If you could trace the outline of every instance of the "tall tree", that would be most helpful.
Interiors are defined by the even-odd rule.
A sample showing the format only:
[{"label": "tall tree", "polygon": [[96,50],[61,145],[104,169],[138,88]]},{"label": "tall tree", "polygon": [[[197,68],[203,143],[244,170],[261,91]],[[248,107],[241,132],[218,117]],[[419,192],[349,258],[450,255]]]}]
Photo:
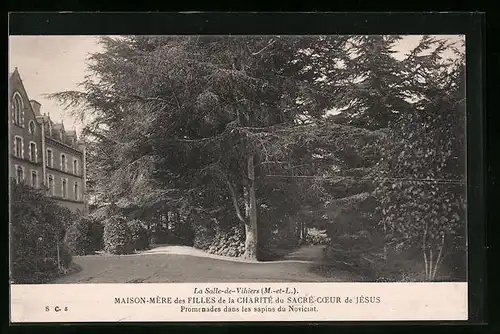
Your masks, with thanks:
[{"label": "tall tree", "polygon": [[390,127],[386,141],[392,145],[386,145],[383,160],[378,171],[379,181],[375,194],[380,200],[381,223],[392,241],[401,246],[413,246],[421,249],[425,266],[426,279],[434,280],[438,269],[446,254],[453,250],[465,248],[465,67],[464,55],[458,52],[455,57],[443,57],[443,50],[454,50],[443,41],[425,37],[404,62],[408,85],[412,90],[414,99],[412,111],[407,113]]},{"label": "tall tree", "polygon": [[366,36],[355,36],[350,41],[348,56],[343,59],[341,63],[343,70],[342,80],[334,86],[338,92],[335,107],[340,110],[349,124],[370,129],[386,128],[391,120],[395,120],[399,115],[404,113],[409,107],[407,100],[408,96],[403,88],[404,82],[400,74],[402,67],[401,62],[393,56],[396,52],[394,48],[400,41],[402,37],[395,35],[370,35]]},{"label": "tall tree", "polygon": [[[257,188],[262,185],[270,168],[279,169],[285,159],[289,166],[293,161],[289,144],[297,140],[305,145],[294,145],[295,155],[311,160],[305,152],[314,144],[320,147],[319,139],[345,138],[347,132],[330,124],[320,124],[315,120],[320,120],[331,100],[328,93],[319,91],[313,81],[314,74],[308,74],[307,60],[301,56],[301,51],[325,42],[323,37],[292,38],[274,37],[133,37],[101,39],[105,51],[92,55],[89,67],[91,74],[83,84],[84,92],[64,92],[53,95],[68,107],[80,107],[81,115],[91,112],[91,120],[84,131],[93,138],[96,146],[106,154],[104,160],[95,161],[104,195],[112,201],[119,200],[148,205],[161,201],[170,201],[176,205],[190,206],[195,210],[221,209],[226,212],[231,205],[233,214],[246,228],[246,248],[245,257],[255,259],[257,255],[258,238]],[[342,57],[345,51],[341,48],[347,37],[331,37],[338,49],[332,48],[329,58]],[[297,121],[306,114],[311,119],[306,127],[297,126]],[[321,134],[314,141],[307,130]],[[298,100],[308,102],[299,105]]]}]

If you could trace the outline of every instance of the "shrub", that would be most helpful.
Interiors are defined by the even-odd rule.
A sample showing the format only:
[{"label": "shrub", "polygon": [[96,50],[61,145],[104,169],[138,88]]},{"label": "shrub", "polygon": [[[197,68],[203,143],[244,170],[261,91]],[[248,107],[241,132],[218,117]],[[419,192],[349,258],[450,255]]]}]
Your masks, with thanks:
[{"label": "shrub", "polygon": [[141,250],[149,248],[149,234],[147,229],[144,223],[141,220],[135,219],[127,223],[130,234],[130,248],[133,250]]},{"label": "shrub", "polygon": [[244,245],[245,236],[243,227],[241,225],[237,225],[227,229],[217,228],[215,237],[212,240],[212,242],[208,249],[208,253],[225,256],[235,257],[239,257],[244,253],[245,249],[245,243]]},{"label": "shrub", "polygon": [[64,268],[69,268],[70,265],[72,261],[72,256],[69,250],[69,248],[66,244],[62,244],[59,248],[59,253],[61,263]]},{"label": "shrub", "polygon": [[103,225],[91,218],[87,217],[81,217],[75,221],[68,229],[65,236],[65,242],[70,252],[75,255],[83,255],[94,254],[98,250],[102,249],[103,239]]},{"label": "shrub", "polygon": [[203,225],[197,225],[193,227],[194,232],[193,245],[196,248],[203,250],[208,250],[210,247],[214,239],[216,234],[214,230],[214,229],[209,226]]},{"label": "shrub", "polygon": [[87,218],[91,221],[89,232],[89,237],[91,245],[91,247],[94,251],[98,251],[103,249],[104,247],[104,241],[103,237],[104,233],[104,225],[100,222],[94,219],[90,218]]},{"label": "shrub", "polygon": [[105,251],[112,254],[130,254],[133,250],[131,246],[131,234],[126,220],[124,216],[119,215],[115,215],[107,219],[104,223],[104,241]]},{"label": "shrub", "polygon": [[306,237],[306,241],[308,244],[315,245],[329,245],[331,241],[327,234],[326,235],[326,231],[322,231],[312,228],[314,229],[309,229],[307,234]]},{"label": "shrub", "polygon": [[[60,206],[52,199],[46,196],[42,192],[30,188],[25,185],[12,182],[11,193],[11,276],[14,283],[42,283],[52,279],[60,274],[59,268],[68,268],[72,259],[63,242],[67,223],[75,220],[75,215],[68,209]],[[59,265],[57,262],[58,254],[59,247]]]}]

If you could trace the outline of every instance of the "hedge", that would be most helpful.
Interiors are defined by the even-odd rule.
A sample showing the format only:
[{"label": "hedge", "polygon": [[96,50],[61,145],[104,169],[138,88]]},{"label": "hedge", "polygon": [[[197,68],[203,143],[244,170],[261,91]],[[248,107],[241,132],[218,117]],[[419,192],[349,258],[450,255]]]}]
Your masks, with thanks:
[{"label": "hedge", "polygon": [[120,215],[115,215],[105,220],[104,225],[104,240],[105,252],[113,254],[128,254],[132,252],[130,240],[130,233],[126,218]]},{"label": "hedge", "polygon": [[72,259],[68,249],[64,244],[65,227],[77,217],[68,209],[60,206],[52,199],[46,196],[42,191],[38,191],[13,181],[11,188],[11,278],[13,283],[43,283],[54,279],[70,266]]},{"label": "hedge", "polygon": [[130,248],[133,250],[143,250],[149,248],[149,234],[145,224],[140,219],[135,219],[128,222],[128,228],[130,232]]},{"label": "hedge", "polygon": [[143,222],[137,219],[129,221],[122,215],[116,215],[109,218],[103,222],[104,226],[104,248],[107,253],[119,255],[124,254],[130,254],[137,250],[147,249],[149,246],[149,234]]},{"label": "hedge", "polygon": [[65,241],[71,253],[75,255],[84,255],[93,254],[97,251],[103,249],[103,236],[104,230],[103,225],[96,220],[89,217],[81,217],[75,221],[68,229],[65,236]]}]

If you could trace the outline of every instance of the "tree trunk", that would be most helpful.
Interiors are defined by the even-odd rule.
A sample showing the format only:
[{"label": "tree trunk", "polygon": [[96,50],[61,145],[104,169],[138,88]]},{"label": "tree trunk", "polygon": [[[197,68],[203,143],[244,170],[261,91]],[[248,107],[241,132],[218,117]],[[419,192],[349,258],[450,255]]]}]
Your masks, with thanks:
[{"label": "tree trunk", "polygon": [[255,191],[254,168],[254,159],[253,155],[248,155],[248,180],[244,189],[245,209],[245,251],[243,255],[245,259],[257,260],[258,237],[257,234],[257,207]]}]

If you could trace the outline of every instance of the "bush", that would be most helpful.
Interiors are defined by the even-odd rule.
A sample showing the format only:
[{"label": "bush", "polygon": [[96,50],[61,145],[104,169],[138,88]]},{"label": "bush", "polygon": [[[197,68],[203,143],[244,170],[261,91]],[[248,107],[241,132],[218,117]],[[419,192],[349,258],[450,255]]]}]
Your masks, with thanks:
[{"label": "bush", "polygon": [[210,247],[214,239],[216,234],[214,229],[209,226],[201,225],[197,225],[193,227],[194,232],[193,245],[196,248],[203,250],[208,250]]},{"label": "bush", "polygon": [[[56,277],[61,273],[60,269],[68,268],[72,260],[70,255],[63,241],[67,223],[75,220],[75,216],[69,209],[60,206],[52,199],[46,196],[42,192],[30,188],[22,184],[18,184],[14,181],[11,188],[11,275],[13,283],[44,283]],[[59,247],[59,265],[57,262],[58,254]]]},{"label": "bush", "polygon": [[65,242],[70,252],[75,255],[83,255],[94,254],[98,250],[102,249],[103,239],[103,225],[89,217],[82,217],[76,220],[68,229],[65,236]]},{"label": "bush", "polygon": [[67,245],[63,244],[59,247],[59,253],[61,263],[64,268],[69,268],[69,267],[72,262],[72,256]]},{"label": "bush", "polygon": [[132,246],[132,242],[130,230],[126,220],[123,216],[119,215],[115,215],[107,219],[104,223],[104,246],[106,252],[113,254],[129,254],[133,252]]},{"label": "bush", "polygon": [[325,231],[321,231],[313,228],[314,229],[309,229],[307,234],[306,237],[306,243],[313,245],[329,245],[331,241]]},{"label": "bush", "polygon": [[104,246],[104,225],[100,222],[94,219],[89,218],[87,218],[91,220],[90,229],[89,234],[90,232],[89,238],[92,246],[91,246],[94,251],[98,251],[103,250]]},{"label": "bush", "polygon": [[127,223],[130,234],[130,248],[133,250],[141,250],[149,248],[149,234],[147,229],[144,223],[138,219],[134,219]]},{"label": "bush", "polygon": [[245,235],[244,228],[240,225],[239,225],[226,229],[218,228],[215,236],[212,240],[212,242],[208,249],[208,253],[225,256],[235,257],[239,257],[244,253],[245,249]]}]

